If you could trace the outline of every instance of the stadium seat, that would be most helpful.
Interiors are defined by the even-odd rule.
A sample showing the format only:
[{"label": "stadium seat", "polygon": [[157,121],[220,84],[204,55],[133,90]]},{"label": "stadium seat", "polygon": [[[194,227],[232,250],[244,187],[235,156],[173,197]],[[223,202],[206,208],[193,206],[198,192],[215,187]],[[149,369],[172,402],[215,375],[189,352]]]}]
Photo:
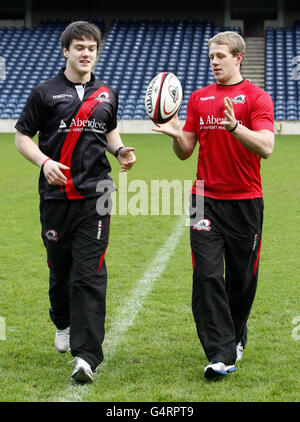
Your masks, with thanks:
[{"label": "stadium seat", "polygon": [[295,64],[292,63],[294,59],[300,52],[300,30],[299,23],[295,22],[294,27],[284,28],[267,28],[265,38],[266,43],[265,54],[265,89],[269,92],[273,99],[275,108],[275,119],[282,120],[296,120],[298,116],[299,92],[299,85],[297,80],[295,80]]},{"label": "stadium seat", "polygon": [[[118,119],[148,119],[143,102],[147,86],[153,77],[159,72],[166,71],[175,73],[182,83],[184,95],[179,117],[185,119],[186,107],[190,94],[195,90],[215,81],[213,75],[209,68],[208,49],[207,40],[222,28],[216,27],[211,20],[178,20],[168,19],[130,20],[114,19],[107,32],[103,21],[97,20],[93,21],[105,35],[105,41],[95,71],[95,76],[117,89],[119,96]],[[33,87],[45,80],[55,75],[64,64],[60,49],[60,37],[62,30],[71,22],[67,20],[46,20],[40,22],[39,26],[32,29],[9,27],[0,27],[0,55],[6,60],[7,68],[6,80],[0,80],[0,118],[17,118],[22,110]],[[292,86],[290,94],[297,98],[298,89]],[[275,92],[279,87],[272,85],[270,79],[268,85],[271,91]],[[292,34],[290,34],[288,48],[292,50]],[[241,33],[240,28],[234,27],[235,32]],[[270,56],[274,50],[274,45],[272,50],[268,48]],[[293,108],[293,113],[298,112],[298,108]],[[268,36],[275,38],[273,33]],[[282,38],[282,33],[277,36]],[[288,112],[286,107],[283,112]],[[284,44],[282,39],[282,49]]]},{"label": "stadium seat", "polygon": [[182,83],[184,96],[179,114],[179,118],[185,118],[186,106],[189,97],[192,91],[203,86],[208,83],[208,79],[213,82],[213,75],[208,72],[209,63],[207,41],[215,33],[214,24],[210,21],[178,20],[124,20],[116,19],[112,23],[107,35],[105,44],[94,74],[105,82],[111,84],[119,90],[119,106],[118,117],[122,119],[148,119],[144,106],[144,97],[147,86],[153,77],[160,72],[167,71],[175,73]]},{"label": "stadium seat", "polygon": [[[39,26],[33,29],[29,29],[21,27],[0,27],[0,56],[5,59],[5,79],[0,79],[0,113],[0,118],[18,118],[25,105],[32,88],[41,82],[55,75],[64,64],[64,59],[61,54],[60,45],[60,37],[62,30],[71,22],[66,20],[52,20],[48,21],[42,21]],[[102,32],[104,31],[104,21],[95,21]],[[13,101],[14,95],[18,94],[17,101]]]}]

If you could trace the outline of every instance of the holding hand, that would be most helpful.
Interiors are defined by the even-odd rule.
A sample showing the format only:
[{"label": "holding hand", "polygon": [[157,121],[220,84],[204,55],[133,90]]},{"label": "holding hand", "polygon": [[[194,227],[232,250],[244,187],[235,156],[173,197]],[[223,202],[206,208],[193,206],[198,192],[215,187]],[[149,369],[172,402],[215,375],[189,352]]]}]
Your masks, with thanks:
[{"label": "holding hand", "polygon": [[125,147],[121,149],[120,150],[117,157],[117,158],[120,163],[122,168],[121,168],[120,172],[124,172],[131,169],[135,163],[136,161],[136,157],[134,153],[132,152],[136,149],[132,147]]},{"label": "holding hand", "polygon": [[155,123],[157,127],[152,129],[153,131],[165,134],[174,138],[176,138],[178,135],[180,131],[180,123],[178,115],[178,113],[176,113],[168,122],[161,124]]}]

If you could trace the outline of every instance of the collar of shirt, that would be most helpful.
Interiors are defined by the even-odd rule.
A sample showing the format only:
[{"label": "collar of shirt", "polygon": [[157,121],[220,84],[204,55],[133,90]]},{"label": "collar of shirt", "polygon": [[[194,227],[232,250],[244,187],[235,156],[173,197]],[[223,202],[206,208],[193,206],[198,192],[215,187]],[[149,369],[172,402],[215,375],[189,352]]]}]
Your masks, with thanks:
[{"label": "collar of shirt", "polygon": [[[65,83],[71,86],[82,85],[83,85],[85,84],[78,83],[73,82],[66,78],[65,73],[64,73],[66,68],[64,67],[62,68],[61,68],[58,74],[63,79]],[[95,77],[93,73],[91,73],[91,77],[90,79],[85,85],[86,86],[92,85],[94,83],[95,79]]]}]

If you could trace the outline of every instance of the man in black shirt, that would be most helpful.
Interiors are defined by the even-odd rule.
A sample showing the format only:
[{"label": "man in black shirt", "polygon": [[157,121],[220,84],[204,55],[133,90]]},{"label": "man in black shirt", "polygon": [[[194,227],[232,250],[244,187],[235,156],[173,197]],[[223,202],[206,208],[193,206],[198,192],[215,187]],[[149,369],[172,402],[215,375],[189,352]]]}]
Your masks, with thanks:
[{"label": "man in black shirt", "polygon": [[[58,75],[34,88],[22,113],[15,127],[17,131],[15,141],[17,150],[30,161],[41,168],[39,182],[40,204],[40,215],[43,239],[47,252],[49,271],[49,280],[50,316],[57,329],[55,339],[55,346],[61,353],[70,349],[74,359],[74,370],[71,377],[79,382],[93,382],[93,373],[103,359],[102,344],[104,338],[105,304],[107,277],[104,257],[108,243],[110,218],[109,209],[101,216],[97,211],[97,202],[104,191],[101,187],[101,183],[112,183],[109,174],[111,168],[105,152],[108,151],[117,157],[123,171],[129,170],[135,163],[134,148],[124,146],[117,128],[117,119],[118,97],[115,89],[94,78],[92,70],[96,62],[100,39],[100,32],[95,25],[82,21],[76,21],[67,27],[61,37],[62,51],[66,59],[66,67],[61,70]],[[31,138],[39,131],[38,146]]]}]

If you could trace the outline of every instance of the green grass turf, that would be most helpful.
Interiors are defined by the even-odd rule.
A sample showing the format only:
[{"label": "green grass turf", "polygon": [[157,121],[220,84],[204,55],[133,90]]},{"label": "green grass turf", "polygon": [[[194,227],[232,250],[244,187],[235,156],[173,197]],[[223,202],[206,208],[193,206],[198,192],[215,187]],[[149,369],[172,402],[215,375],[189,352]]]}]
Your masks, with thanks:
[{"label": "green grass turf", "polygon": [[[258,402],[294,402],[299,401],[299,341],[292,338],[293,318],[300,315],[299,302],[299,265],[300,171],[299,167],[300,138],[296,136],[277,136],[274,153],[267,161],[261,161],[265,202],[265,217],[258,289],[248,324],[249,338],[243,361],[237,364],[237,372],[217,382],[207,382],[203,376],[203,369],[207,362],[197,337],[190,306],[191,298],[192,268],[187,227],[166,268],[154,285],[135,321],[122,338],[116,351],[99,371],[94,383],[89,386],[76,386],[71,383],[72,366],[67,363],[72,360],[71,354],[59,355],[53,344],[55,329],[48,315],[48,289],[46,257],[40,234],[38,207],[37,181],[39,170],[19,155],[15,149],[12,135],[0,134],[0,183],[1,201],[0,246],[0,316],[5,318],[6,340],[0,340],[0,401],[25,402],[72,400],[85,401],[127,401]],[[110,242],[106,257],[108,270],[107,311],[106,329],[108,333],[118,310],[125,302],[161,246],[172,232],[178,220],[178,216],[116,215],[112,217]],[[169,138],[161,135],[122,135],[125,144],[136,147],[137,164],[128,174],[128,184],[135,179],[145,180],[150,187],[150,180],[195,179],[196,153],[186,162],[179,161],[172,152]],[[115,158],[110,158],[113,168],[112,175],[118,187],[119,168]]]}]

